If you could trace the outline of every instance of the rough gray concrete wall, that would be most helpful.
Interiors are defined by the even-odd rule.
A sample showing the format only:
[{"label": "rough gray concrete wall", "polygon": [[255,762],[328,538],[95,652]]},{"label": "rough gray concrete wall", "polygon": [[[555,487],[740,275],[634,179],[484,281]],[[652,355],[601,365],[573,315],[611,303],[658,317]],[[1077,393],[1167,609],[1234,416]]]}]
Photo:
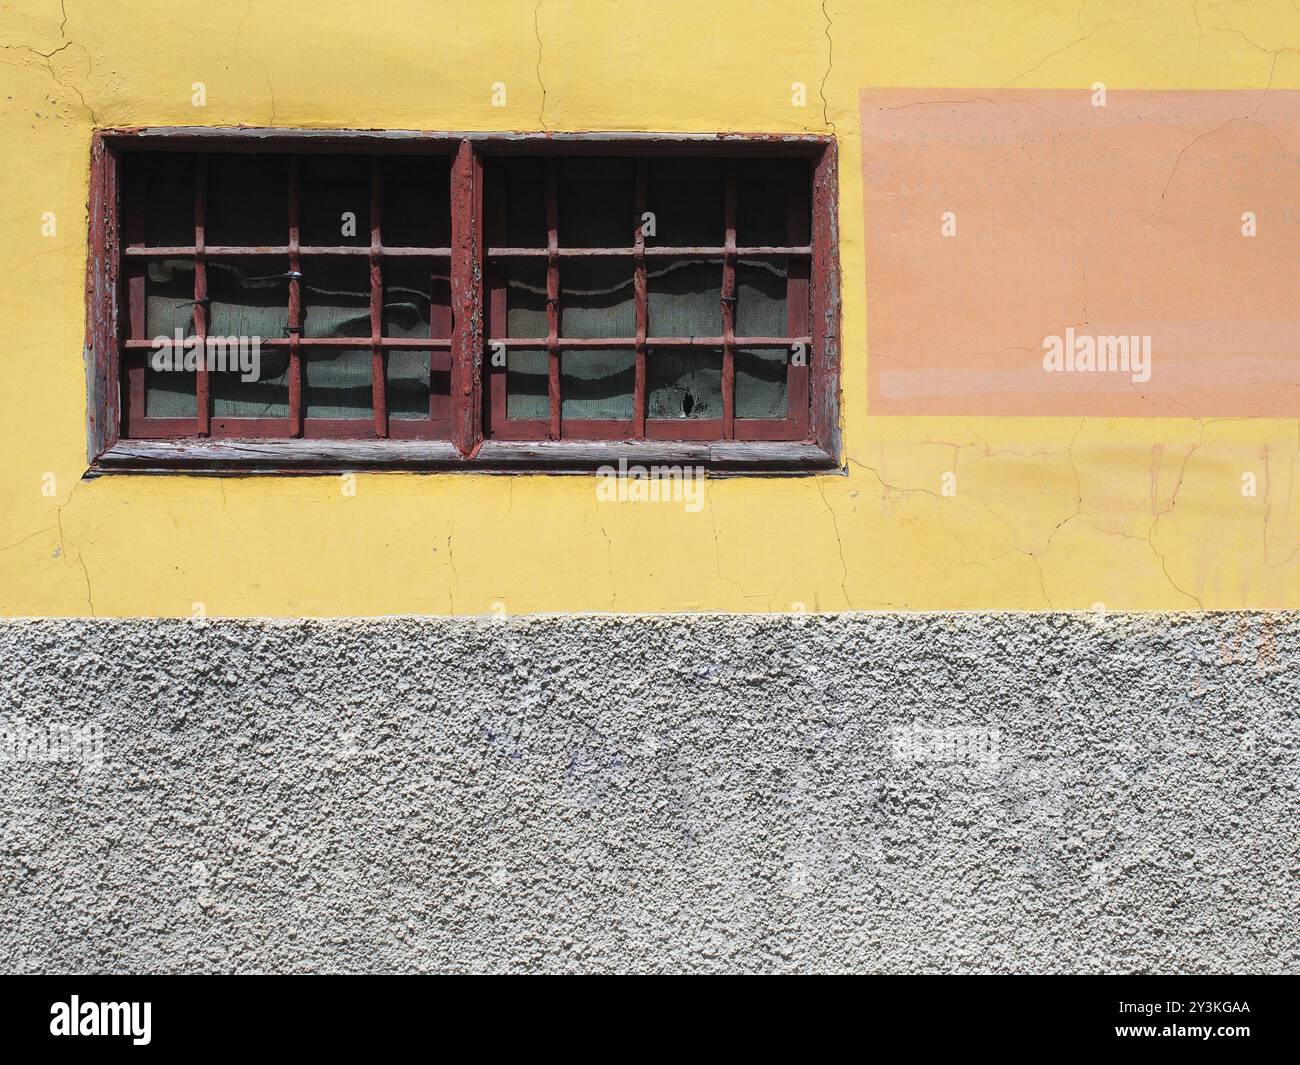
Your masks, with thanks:
[{"label": "rough gray concrete wall", "polygon": [[11,727],[97,724],[102,730],[103,764],[8,759],[0,765],[0,969],[7,971],[815,971],[1300,971],[1297,769],[1300,615],[1123,616],[950,614],[918,615],[619,617],[282,623],[69,620],[0,623],[0,714]]}]

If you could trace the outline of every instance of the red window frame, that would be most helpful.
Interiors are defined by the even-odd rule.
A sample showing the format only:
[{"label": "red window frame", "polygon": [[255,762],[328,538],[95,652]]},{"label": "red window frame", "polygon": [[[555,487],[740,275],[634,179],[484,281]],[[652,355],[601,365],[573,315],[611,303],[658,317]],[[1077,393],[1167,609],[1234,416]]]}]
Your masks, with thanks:
[{"label": "red window frame", "polygon": [[[836,144],[832,138],[806,135],[448,134],[357,131],[145,129],[98,131],[93,140],[87,299],[87,350],[90,375],[89,452],[92,473],[119,471],[302,472],[339,469],[587,469],[616,460],[694,462],[721,470],[768,472],[825,469],[838,463],[839,295]],[[143,419],[143,268],[161,249],[143,249],[135,198],[123,201],[124,156],[139,151],[203,153],[258,152],[291,156],[287,244],[258,252],[283,254],[290,271],[288,336],[269,341],[289,350],[288,418],[213,420],[205,371],[200,371],[195,419]],[[725,242],[718,248],[648,247],[638,228],[631,248],[565,249],[557,241],[554,163],[548,165],[546,248],[489,248],[486,238],[495,204],[485,204],[484,160],[513,153],[558,157],[609,155],[635,158],[637,218],[645,205],[647,161],[656,156],[720,158],[725,169]],[[442,155],[451,165],[451,245],[445,248],[387,249],[383,245],[380,168],[373,170],[370,245],[341,249],[315,249],[312,254],[362,255],[370,261],[370,340],[306,339],[300,336],[298,193],[298,155],[333,153]],[[543,257],[548,267],[548,420],[506,419],[503,369],[492,365],[488,343],[500,339],[508,348],[537,343],[503,336],[504,290],[493,264],[514,257]],[[746,157],[801,159],[809,166],[811,225],[808,244],[745,249],[736,244],[736,183]],[[634,269],[636,336],[611,340],[563,339],[557,302],[559,263],[570,255],[629,255]],[[647,333],[646,262],[656,256],[696,257],[722,260],[722,337],[656,338]],[[444,259],[450,264],[450,335],[401,340],[381,336],[381,263],[394,254]],[[633,419],[564,424],[560,416],[559,349],[623,346],[636,353]],[[657,421],[646,417],[647,360],[653,350],[685,345],[722,350],[722,417]],[[373,421],[304,419],[302,358],[311,346],[370,347],[373,366]],[[735,418],[734,357],[739,341],[752,346],[807,344],[807,364],[787,369],[788,418],[781,420]],[[789,337],[737,338],[734,305],[738,259],[788,255]],[[385,416],[386,353],[401,348],[427,349],[450,375],[450,399],[428,419],[402,420]],[[195,261],[195,333],[204,335],[205,259],[203,166],[196,166],[194,245],[168,251]],[[214,249],[219,256],[244,249]]]}]

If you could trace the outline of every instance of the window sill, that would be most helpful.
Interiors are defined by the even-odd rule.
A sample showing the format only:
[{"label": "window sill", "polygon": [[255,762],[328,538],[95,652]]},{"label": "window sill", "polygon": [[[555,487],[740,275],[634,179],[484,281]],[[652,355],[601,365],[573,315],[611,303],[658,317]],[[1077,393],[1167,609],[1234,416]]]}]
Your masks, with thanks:
[{"label": "window sill", "polygon": [[837,458],[815,442],[544,441],[540,442],[484,441],[473,458],[465,458],[450,441],[378,440],[120,440],[101,454],[91,465],[87,477],[121,473],[241,475],[248,474],[327,474],[343,471],[582,473],[625,462],[629,465],[693,465],[718,474],[798,474],[835,469]]}]

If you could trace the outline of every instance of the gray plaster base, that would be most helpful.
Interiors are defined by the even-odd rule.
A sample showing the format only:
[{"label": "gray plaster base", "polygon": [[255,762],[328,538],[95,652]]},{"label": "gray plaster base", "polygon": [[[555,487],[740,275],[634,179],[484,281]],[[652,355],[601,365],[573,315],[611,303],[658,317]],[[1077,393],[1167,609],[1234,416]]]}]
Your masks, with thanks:
[{"label": "gray plaster base", "polygon": [[11,722],[100,726],[103,765],[25,760],[0,762],[0,969],[7,971],[882,971],[1299,972],[1297,726],[1300,615],[1131,616],[955,614],[915,615],[620,617],[319,622],[27,621],[0,623],[0,716]]}]

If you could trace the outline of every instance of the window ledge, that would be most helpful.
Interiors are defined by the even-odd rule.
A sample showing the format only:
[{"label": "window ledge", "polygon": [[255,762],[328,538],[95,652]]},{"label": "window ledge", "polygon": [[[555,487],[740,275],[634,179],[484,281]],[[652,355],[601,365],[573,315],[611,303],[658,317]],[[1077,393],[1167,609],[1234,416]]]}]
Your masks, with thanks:
[{"label": "window ledge", "polygon": [[837,458],[815,442],[544,441],[540,442],[484,441],[473,458],[465,458],[449,441],[375,440],[120,440],[94,460],[86,476],[122,473],[239,475],[246,474],[326,474],[338,471],[387,470],[425,472],[588,472],[624,461],[629,465],[695,465],[720,474],[793,474],[835,469]]}]

